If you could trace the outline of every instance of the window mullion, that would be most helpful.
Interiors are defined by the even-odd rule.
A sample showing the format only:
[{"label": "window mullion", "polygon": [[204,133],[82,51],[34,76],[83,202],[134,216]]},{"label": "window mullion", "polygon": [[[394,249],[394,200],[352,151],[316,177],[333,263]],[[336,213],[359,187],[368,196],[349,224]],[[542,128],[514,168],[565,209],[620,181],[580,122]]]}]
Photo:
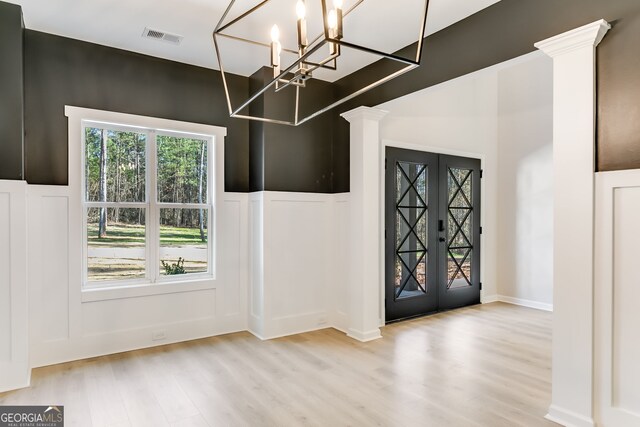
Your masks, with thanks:
[{"label": "window mullion", "polygon": [[208,209],[211,205],[207,203],[201,203],[203,204],[197,203],[158,203],[157,206],[163,209]]},{"label": "window mullion", "polygon": [[147,203],[143,202],[84,202],[84,206],[87,208],[103,208],[101,207],[110,208],[119,208],[123,209],[130,208],[136,209],[140,208],[143,209],[147,207]]},{"label": "window mullion", "polygon": [[210,207],[207,222],[209,236],[208,241],[208,274],[215,274],[216,267],[215,262],[217,258],[217,250],[216,243],[218,239],[214,237],[217,236],[218,231],[216,227],[217,219],[217,208],[218,208],[215,197],[216,191],[217,179],[214,172],[214,166],[217,160],[215,146],[220,143],[214,138],[210,138],[207,145],[208,146],[207,161],[207,201]]},{"label": "window mullion", "polygon": [[155,131],[149,131],[149,145],[147,151],[147,167],[148,175],[147,202],[148,210],[147,233],[147,274],[149,279],[154,283],[157,281],[159,268],[158,264],[159,254],[159,214],[157,204],[157,136]]},{"label": "window mullion", "polygon": [[81,286],[85,286],[88,281],[88,240],[87,217],[87,208],[85,204],[88,198],[87,193],[88,193],[86,155],[87,157],[86,138],[86,125],[83,123],[81,127],[81,145],[82,149],[81,162],[81,182],[80,186],[82,194],[80,195],[82,202],[82,211],[81,215],[82,223],[81,225],[82,229],[82,251],[81,255],[82,261],[82,279]]}]

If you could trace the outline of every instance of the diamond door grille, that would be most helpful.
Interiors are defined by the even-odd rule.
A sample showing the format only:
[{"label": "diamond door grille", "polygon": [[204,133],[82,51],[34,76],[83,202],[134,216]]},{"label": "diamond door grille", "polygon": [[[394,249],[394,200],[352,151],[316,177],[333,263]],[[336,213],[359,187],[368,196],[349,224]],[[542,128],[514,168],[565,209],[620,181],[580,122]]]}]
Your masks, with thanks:
[{"label": "diamond door grille", "polygon": [[448,278],[447,289],[472,286],[471,277],[471,264],[473,247],[472,218],[473,209],[472,200],[472,170],[455,168],[448,168],[448,225],[447,256]]},{"label": "diamond door grille", "polygon": [[395,253],[396,257],[395,270],[395,299],[410,297],[427,294],[426,270],[427,261],[427,166],[422,164],[396,162],[396,169],[396,240]]}]

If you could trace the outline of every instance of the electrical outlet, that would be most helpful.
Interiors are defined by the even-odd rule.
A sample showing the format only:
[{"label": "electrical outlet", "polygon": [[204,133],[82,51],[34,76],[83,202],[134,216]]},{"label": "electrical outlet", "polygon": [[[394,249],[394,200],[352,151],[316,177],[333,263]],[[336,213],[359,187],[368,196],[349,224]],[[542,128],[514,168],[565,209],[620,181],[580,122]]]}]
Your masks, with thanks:
[{"label": "electrical outlet", "polygon": [[157,341],[166,339],[166,331],[164,330],[160,330],[158,331],[154,331],[152,334],[152,339],[153,341]]}]

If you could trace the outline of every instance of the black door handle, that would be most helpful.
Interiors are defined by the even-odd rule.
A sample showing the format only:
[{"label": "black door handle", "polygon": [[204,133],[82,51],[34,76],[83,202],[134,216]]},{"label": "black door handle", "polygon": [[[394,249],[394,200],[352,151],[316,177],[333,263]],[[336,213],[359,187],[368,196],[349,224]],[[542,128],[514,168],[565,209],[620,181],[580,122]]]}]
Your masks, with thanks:
[{"label": "black door handle", "polygon": [[445,231],[444,226],[444,222],[443,220],[439,220],[438,223],[438,231],[442,232]]}]

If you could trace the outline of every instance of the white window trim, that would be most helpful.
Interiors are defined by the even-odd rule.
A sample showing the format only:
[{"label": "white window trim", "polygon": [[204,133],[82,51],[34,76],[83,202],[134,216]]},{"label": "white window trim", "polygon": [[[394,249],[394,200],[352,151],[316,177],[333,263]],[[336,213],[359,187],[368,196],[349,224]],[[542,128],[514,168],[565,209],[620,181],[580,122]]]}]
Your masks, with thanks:
[{"label": "white window trim", "polygon": [[[68,118],[69,142],[69,180],[70,198],[69,214],[70,250],[69,272],[75,283],[82,303],[95,301],[211,289],[216,287],[217,256],[219,244],[218,234],[221,222],[218,208],[224,192],[224,140],[227,128],[221,127],[91,109],[69,106],[65,106],[65,114]],[[111,129],[126,124],[126,130],[135,129],[145,131],[153,130],[163,134],[176,133],[210,137],[213,143],[209,144],[211,183],[208,189],[209,219],[211,227],[209,231],[209,244],[210,258],[209,273],[188,275],[182,280],[161,280],[151,283],[148,279],[125,281],[118,281],[116,286],[112,283],[98,283],[85,287],[86,277],[84,230],[85,205],[84,200],[84,152],[83,129],[86,122],[104,124]],[[156,150],[149,140],[147,152],[148,165],[153,166],[149,161],[149,153]],[[150,241],[146,248],[154,248]],[[151,167],[147,167],[147,174],[152,172]],[[147,190],[147,198],[151,196]]]},{"label": "white window trim", "polygon": [[[207,225],[209,229],[213,224],[213,189],[212,180],[214,173],[212,162],[208,162],[207,187],[206,201],[202,204],[192,203],[162,203],[157,200],[157,136],[193,137],[207,141],[208,159],[213,158],[214,143],[213,136],[199,134],[162,131],[156,129],[133,127],[122,124],[116,126],[110,123],[82,120],[82,153],[86,152],[86,128],[97,128],[111,131],[134,132],[144,135],[146,139],[145,146],[145,200],[138,202],[89,202],[83,199],[83,214],[82,221],[83,243],[83,290],[128,286],[135,285],[156,284],[166,282],[187,282],[187,276],[161,276],[159,258],[159,210],[165,208],[198,209],[203,208],[207,210]],[[145,209],[146,226],[145,247],[145,265],[146,269],[144,278],[91,282],[88,278],[88,259],[86,242],[88,238],[87,215],[87,209],[92,207],[131,208]],[[207,245],[207,271],[189,274],[188,281],[215,277],[215,264],[213,260],[212,245],[210,241]],[[81,173],[83,195],[87,186],[85,174]],[[86,171],[86,158],[85,154],[81,158],[81,170]]]}]

